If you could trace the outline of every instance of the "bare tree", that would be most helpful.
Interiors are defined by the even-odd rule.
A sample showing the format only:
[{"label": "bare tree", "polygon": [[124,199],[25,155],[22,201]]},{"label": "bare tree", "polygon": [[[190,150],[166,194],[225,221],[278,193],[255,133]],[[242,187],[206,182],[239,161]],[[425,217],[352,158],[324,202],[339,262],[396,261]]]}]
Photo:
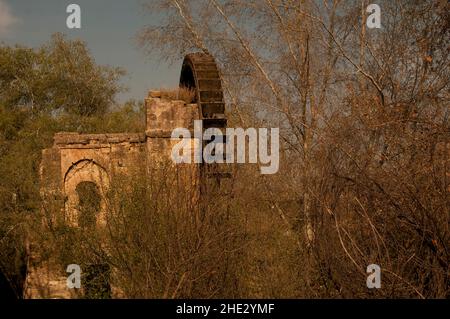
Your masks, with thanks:
[{"label": "bare tree", "polygon": [[[255,176],[255,192],[261,192],[268,203],[265,208],[267,218],[278,218],[296,246],[298,256],[306,256],[299,267],[310,270],[298,277],[307,284],[303,296],[331,296],[354,297],[374,294],[365,287],[366,265],[380,263],[384,272],[384,289],[376,292],[378,296],[448,297],[449,267],[448,179],[449,115],[449,9],[447,1],[380,1],[382,29],[369,29],[366,25],[366,1],[212,0],[197,1],[161,0],[149,3],[152,12],[159,16],[158,23],[142,30],[139,35],[140,42],[147,51],[173,61],[192,51],[210,52],[220,64],[231,117],[236,125],[253,126],[260,125],[281,127],[283,143],[283,161],[279,176],[264,178]],[[296,203],[286,208],[279,199],[281,194]],[[240,193],[240,199],[244,201],[245,193]]]}]

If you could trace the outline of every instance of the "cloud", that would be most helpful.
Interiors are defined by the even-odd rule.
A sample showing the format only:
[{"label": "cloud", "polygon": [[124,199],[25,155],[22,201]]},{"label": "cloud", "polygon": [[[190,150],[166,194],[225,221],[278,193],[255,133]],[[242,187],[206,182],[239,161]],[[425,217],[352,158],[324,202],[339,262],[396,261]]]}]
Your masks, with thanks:
[{"label": "cloud", "polygon": [[9,5],[7,4],[5,0],[0,0],[0,36],[6,35],[10,32],[12,27],[19,22],[19,20],[12,12]]}]

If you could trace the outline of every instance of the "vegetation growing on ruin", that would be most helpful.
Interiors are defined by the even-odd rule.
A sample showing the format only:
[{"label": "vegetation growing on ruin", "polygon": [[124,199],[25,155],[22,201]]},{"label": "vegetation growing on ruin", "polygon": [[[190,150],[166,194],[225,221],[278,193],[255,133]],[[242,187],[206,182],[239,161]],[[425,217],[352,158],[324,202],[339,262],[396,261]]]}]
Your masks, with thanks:
[{"label": "vegetation growing on ruin", "polygon": [[[57,36],[40,49],[0,47],[0,268],[5,280],[20,298],[26,259],[24,243],[29,234],[42,236],[42,257],[56,246],[60,259],[107,265],[112,278],[120,284],[123,296],[134,298],[216,298],[221,297],[274,298],[448,298],[450,294],[449,154],[450,42],[448,1],[379,1],[383,11],[382,29],[367,30],[361,22],[361,1],[327,1],[320,5],[313,1],[250,1],[236,0],[195,2],[180,0],[151,1],[152,12],[164,18],[140,33],[141,44],[152,53],[173,61],[192,51],[210,52],[221,66],[230,123],[234,127],[280,127],[283,141],[279,174],[262,177],[256,167],[240,165],[235,168],[232,191],[226,199],[215,198],[200,213],[187,205],[182,193],[177,201],[160,190],[173,191],[171,175],[157,176],[157,191],[138,178],[117,185],[109,200],[111,227],[108,233],[89,236],[76,230],[42,225],[43,212],[53,212],[39,193],[38,167],[41,149],[51,145],[53,133],[60,131],[101,132],[143,131],[143,106],[135,101],[117,106],[113,99],[120,90],[118,83],[121,70],[97,66],[82,43]],[[366,266],[373,263],[381,265],[383,289],[369,290],[366,285]],[[105,249],[95,236],[106,236],[110,242]]]}]

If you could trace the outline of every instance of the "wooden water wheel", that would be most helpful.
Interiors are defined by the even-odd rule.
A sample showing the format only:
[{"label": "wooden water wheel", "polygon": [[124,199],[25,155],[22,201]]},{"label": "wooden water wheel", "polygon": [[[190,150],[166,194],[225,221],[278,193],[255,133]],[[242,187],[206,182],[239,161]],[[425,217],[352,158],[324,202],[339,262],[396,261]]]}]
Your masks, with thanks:
[{"label": "wooden water wheel", "polygon": [[[225,105],[220,74],[214,58],[210,55],[205,53],[193,53],[185,56],[182,67],[180,79],[180,87],[184,87],[195,91],[195,102],[199,107],[200,118],[203,122],[203,130],[210,128],[220,128],[225,135],[225,129],[227,125],[227,120],[225,114]],[[211,190],[215,188],[207,181],[212,179],[214,184],[220,185],[220,179],[231,177],[230,173],[224,170],[224,164],[219,165],[215,164],[202,164],[201,174],[202,176],[203,194],[207,189]],[[206,144],[212,141],[204,141]]]},{"label": "wooden water wheel", "polygon": [[182,67],[180,81],[180,87],[185,87],[195,91],[195,101],[199,106],[201,119],[203,120],[203,125],[204,129],[214,127],[221,128],[225,128],[227,123],[225,115],[225,106],[221,80],[220,75],[215,60],[211,55],[204,53],[194,53],[186,55]]}]

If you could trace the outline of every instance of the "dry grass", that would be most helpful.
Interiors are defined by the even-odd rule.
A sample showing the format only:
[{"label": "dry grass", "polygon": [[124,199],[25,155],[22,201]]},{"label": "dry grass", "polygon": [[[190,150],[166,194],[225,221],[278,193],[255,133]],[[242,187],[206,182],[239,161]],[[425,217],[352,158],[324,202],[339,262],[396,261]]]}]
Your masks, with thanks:
[{"label": "dry grass", "polygon": [[190,103],[194,103],[195,101],[195,97],[196,95],[194,90],[189,88],[181,87],[182,88],[168,89],[160,89],[161,97],[162,98],[172,100],[181,100],[189,104]]}]

